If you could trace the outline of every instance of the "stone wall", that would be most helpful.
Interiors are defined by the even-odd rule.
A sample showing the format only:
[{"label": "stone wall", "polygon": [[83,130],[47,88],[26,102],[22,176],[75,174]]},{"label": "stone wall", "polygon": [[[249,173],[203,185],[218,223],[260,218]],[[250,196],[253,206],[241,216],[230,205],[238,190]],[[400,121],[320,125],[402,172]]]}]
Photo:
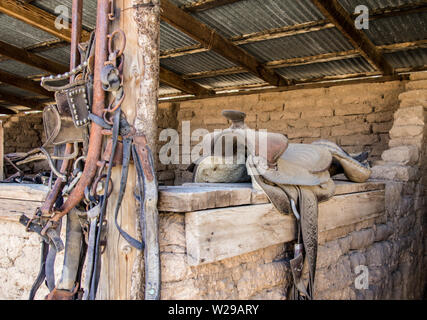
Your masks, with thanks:
[{"label": "stone wall", "polygon": [[382,160],[377,161],[373,169],[373,178],[388,180],[386,203],[389,221],[394,226],[393,241],[397,247],[396,266],[396,276],[401,282],[403,296],[409,295],[419,297],[426,283],[427,257],[427,151],[426,143],[427,139],[427,72],[411,74],[411,81],[406,84],[405,92],[399,95],[400,105],[394,116],[394,122],[390,134],[389,149],[384,151],[382,155]]},{"label": "stone wall", "polygon": [[[379,219],[360,223],[349,228],[344,236],[336,236],[332,231],[320,240],[315,287],[317,299],[422,299],[426,278],[427,255],[426,182],[426,140],[427,73],[416,73],[408,83],[392,82],[381,84],[358,85],[211,99],[184,102],[177,104],[161,104],[159,111],[159,128],[179,128],[181,120],[191,120],[192,130],[199,128],[223,128],[228,126],[219,113],[220,109],[237,109],[247,112],[249,126],[260,129],[264,128],[285,133],[293,142],[310,142],[314,139],[327,138],[341,144],[349,152],[371,150],[371,159],[374,165],[372,177],[386,181],[386,213]],[[292,243],[273,246],[210,264],[192,267],[186,263],[186,253],[184,215],[160,213],[160,243],[162,266],[162,299],[285,299],[285,293],[290,283],[290,277],[288,260],[292,251]],[[0,252],[0,299],[25,299],[38,268],[39,250],[38,239],[32,234],[29,239],[23,228],[16,224],[1,222],[0,227],[0,243],[5,243]],[[189,176],[183,173],[186,166],[165,165],[157,163],[160,183],[170,184],[188,180]],[[356,289],[357,266],[367,267],[369,285],[367,289]],[[174,268],[163,267],[172,264]],[[39,299],[46,292],[40,292]],[[390,142],[387,133],[390,129]]]},{"label": "stone wall", "polygon": [[[289,263],[293,249],[293,243],[277,245],[205,265],[191,266],[187,264],[185,236],[184,214],[162,214],[160,219],[161,231],[160,243],[162,267],[162,299],[256,299],[279,300],[286,299],[286,293],[291,282]],[[350,226],[346,236],[338,238],[334,237],[335,230],[328,231],[323,237],[329,241],[321,240],[319,246],[315,286],[317,299],[385,299],[410,297],[401,295],[400,280],[396,282],[389,270],[393,264],[394,254],[390,237],[393,233],[392,226],[387,224],[384,217],[373,221],[368,221]],[[369,271],[368,279],[369,289],[355,289],[355,282],[358,275],[354,270],[358,265],[366,266]]]},{"label": "stone wall", "polygon": [[[0,219],[0,300],[27,300],[32,285],[37,276],[39,270],[40,256],[40,237],[36,234],[26,232],[24,227],[17,222],[9,220]],[[55,263],[55,273],[56,279],[59,279],[62,270],[63,256],[63,252],[57,256]],[[35,299],[39,300],[44,298],[49,292],[46,286],[43,283],[36,295]]]},{"label": "stone wall", "polygon": [[[392,82],[362,84],[290,91],[215,98],[182,102],[173,104],[167,103],[159,104],[166,110],[175,110],[178,122],[169,123],[169,128],[175,128],[181,133],[182,121],[190,121],[191,131],[200,128],[211,130],[225,128],[229,126],[226,120],[221,114],[221,110],[232,109],[244,111],[247,115],[246,122],[249,126],[255,129],[265,129],[287,135],[290,141],[296,143],[310,143],[319,139],[327,139],[340,145],[348,152],[353,153],[368,151],[370,155],[370,161],[380,159],[381,154],[387,147],[389,137],[388,133],[392,126],[394,112],[399,105],[398,96],[404,89],[404,83],[397,81]],[[166,169],[168,178],[175,176],[175,185],[191,180],[191,174],[185,171],[189,164],[175,166],[175,171],[170,166]],[[199,141],[192,141],[193,146]]]},{"label": "stone wall", "polygon": [[3,122],[4,132],[4,154],[18,152],[26,152],[34,148],[41,146],[44,139],[42,117],[42,113],[27,114],[29,115],[12,116]]},{"label": "stone wall", "polygon": [[[427,257],[424,249],[427,245],[426,230],[426,147],[425,109],[427,105],[427,73],[412,74],[408,83],[395,82],[349,86],[211,99],[183,102],[178,107],[178,121],[190,121],[192,130],[199,128],[217,129],[229,126],[220,114],[220,109],[237,109],[247,113],[247,124],[253,128],[271,130],[287,134],[290,141],[308,143],[320,138],[326,138],[340,144],[349,152],[370,151],[370,159],[373,166],[373,178],[386,181],[386,211],[383,218],[353,226],[344,237],[335,237],[332,231],[320,244],[315,286],[317,299],[422,299],[426,281]],[[173,264],[176,268],[163,270],[163,299],[284,299],[290,277],[288,259],[292,249],[292,243],[274,246],[207,265],[192,267],[186,263],[184,219],[182,215],[174,214],[160,217],[165,238],[161,242],[162,261]],[[360,265],[368,271],[368,288],[356,288],[355,282],[360,272],[355,269]],[[191,174],[184,171],[186,166],[178,165],[175,170],[175,184],[190,180]]]}]

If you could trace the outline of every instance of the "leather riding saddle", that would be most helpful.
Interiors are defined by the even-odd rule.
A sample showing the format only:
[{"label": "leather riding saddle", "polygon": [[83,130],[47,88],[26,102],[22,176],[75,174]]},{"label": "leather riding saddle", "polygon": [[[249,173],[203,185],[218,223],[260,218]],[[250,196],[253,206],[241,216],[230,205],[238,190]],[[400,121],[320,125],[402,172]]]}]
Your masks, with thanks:
[{"label": "leather riding saddle", "polygon": [[[256,131],[247,127],[244,122],[246,114],[239,111],[227,110],[221,113],[232,123],[228,129],[206,135],[203,142],[205,148],[212,153],[197,160],[193,169],[193,181],[211,183],[230,183],[252,181],[254,188],[264,191],[271,202],[280,214],[295,214],[298,226],[297,242],[294,251],[294,257],[290,262],[293,279],[292,297],[296,299],[313,299],[313,294],[317,252],[317,224],[318,202],[327,200],[333,196],[335,191],[335,185],[330,175],[343,172],[350,181],[357,182],[364,182],[369,178],[371,171],[368,166],[363,164],[356,159],[352,157],[334,143],[326,140],[315,141],[311,144],[296,144],[288,143],[287,137],[279,133],[273,133],[262,131]],[[303,267],[306,260],[308,265],[309,279],[307,286],[303,280]]]}]

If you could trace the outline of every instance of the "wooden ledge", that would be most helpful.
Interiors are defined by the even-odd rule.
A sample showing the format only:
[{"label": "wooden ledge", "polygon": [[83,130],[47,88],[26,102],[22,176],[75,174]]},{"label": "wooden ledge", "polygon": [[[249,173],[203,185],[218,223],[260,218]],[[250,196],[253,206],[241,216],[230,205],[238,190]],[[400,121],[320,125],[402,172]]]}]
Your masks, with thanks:
[{"label": "wooden ledge", "polygon": [[[274,245],[291,241],[295,239],[296,227],[295,218],[291,215],[281,215],[267,199],[262,197],[248,186],[221,186],[215,185],[207,186],[190,184],[186,186],[172,188],[168,187],[163,190],[165,197],[170,195],[168,206],[175,202],[175,211],[192,207],[203,208],[217,205],[229,207],[188,211],[185,215],[186,244],[188,263],[192,266],[209,263],[236,256]],[[362,224],[366,227],[382,217],[385,211],[385,184],[381,182],[370,182],[360,184],[338,181],[336,195],[328,201],[319,204],[319,239],[331,239],[328,235],[336,238],[344,235],[356,229]],[[254,191],[257,196],[258,203],[251,202]],[[189,203],[184,203],[188,197]]]},{"label": "wooden ledge", "polygon": [[45,199],[48,192],[48,187],[40,184],[31,184],[9,183],[0,183],[0,220],[15,222],[17,223],[21,214],[26,214],[30,216],[34,213],[37,207],[40,207]]},{"label": "wooden ledge", "polygon": [[[159,211],[178,212],[186,213],[185,212],[208,209],[236,206],[255,204],[264,204],[269,203],[267,196],[261,191],[253,189],[251,183],[236,183],[232,184],[212,183],[186,183],[181,186],[163,186],[159,187],[159,202],[158,207]],[[339,195],[360,192],[376,190],[384,190],[385,186],[385,182],[378,182],[354,183],[346,181],[335,180],[336,188],[335,195]]]}]

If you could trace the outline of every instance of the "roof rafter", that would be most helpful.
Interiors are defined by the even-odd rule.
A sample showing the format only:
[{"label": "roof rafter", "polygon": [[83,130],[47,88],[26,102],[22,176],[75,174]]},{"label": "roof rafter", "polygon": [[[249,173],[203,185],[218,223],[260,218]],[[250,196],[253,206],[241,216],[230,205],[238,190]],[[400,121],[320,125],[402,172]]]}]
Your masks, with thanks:
[{"label": "roof rafter", "polygon": [[67,71],[68,67],[29,52],[27,50],[19,48],[4,42],[0,40],[0,54],[9,58],[34,67],[53,73],[63,73]]},{"label": "roof rafter", "polygon": [[174,5],[167,0],[161,0],[161,18],[166,22],[178,29],[199,42],[203,45],[238,65],[242,66],[255,75],[274,86],[283,86],[290,85],[291,81],[282,77],[274,71],[267,68],[258,61],[253,56],[220,35],[214,30],[210,28]]},{"label": "roof rafter", "polygon": [[[234,37],[228,39],[236,45],[241,45],[261,41],[293,36],[301,34],[319,31],[327,29],[334,28],[334,24],[325,19],[323,20],[313,21],[277,28],[270,29]],[[389,7],[370,10],[369,21],[401,15],[427,11],[427,3],[424,2],[420,3],[410,3],[395,7]],[[162,51],[160,57],[162,59],[208,51],[208,49],[199,44],[167,50]],[[353,14],[352,18],[358,16]]]},{"label": "roof rafter", "polygon": [[10,109],[6,107],[0,106],[0,114],[4,114],[9,115],[16,114],[16,112],[11,109]]},{"label": "roof rafter", "polygon": [[183,79],[182,77],[173,72],[162,67],[160,67],[159,74],[162,83],[164,83],[170,86],[180,90],[184,92],[198,96],[203,95],[214,95],[215,91],[207,89],[192,81]]},{"label": "roof rafter", "polygon": [[242,0],[199,0],[199,1],[187,4],[181,7],[184,11],[191,12],[198,12],[203,11],[225,5],[230,4],[237,2]]},{"label": "roof rafter", "polygon": [[6,101],[12,104],[19,106],[23,106],[36,110],[41,110],[43,107],[43,102],[35,99],[25,99],[11,94],[3,91],[0,91],[0,100]]},{"label": "roof rafter", "polygon": [[384,57],[363,31],[356,29],[353,18],[342,6],[337,0],[311,0],[313,3],[326,18],[333,23],[336,27],[350,42],[373,67],[387,75],[395,73],[392,66],[386,61]]},{"label": "roof rafter", "polygon": [[[55,21],[57,17],[35,6],[30,4],[18,3],[17,1],[9,0],[0,0],[0,12],[22,21],[32,26],[40,29],[68,42],[72,41],[71,40],[71,29],[64,28],[60,30],[55,27]],[[86,41],[89,39],[90,33],[82,29],[81,41]]]},{"label": "roof rafter", "polygon": [[48,91],[43,88],[37,83],[29,79],[22,77],[0,70],[0,82],[2,82],[22,89],[38,94],[48,97],[53,97],[53,93]]},{"label": "roof rafter", "polygon": [[[265,65],[274,69],[316,63],[326,62],[347,59],[360,56],[360,52],[355,49],[345,51],[325,53],[317,55],[284,59],[267,62]],[[218,76],[242,73],[247,72],[243,67],[233,67],[232,68],[222,69],[210,71],[206,71],[188,74],[183,76],[184,79],[196,79],[213,77]],[[427,46],[427,40],[417,40],[419,41],[414,41],[399,43],[377,46],[377,49],[385,53],[396,52],[396,51],[420,48]]]}]

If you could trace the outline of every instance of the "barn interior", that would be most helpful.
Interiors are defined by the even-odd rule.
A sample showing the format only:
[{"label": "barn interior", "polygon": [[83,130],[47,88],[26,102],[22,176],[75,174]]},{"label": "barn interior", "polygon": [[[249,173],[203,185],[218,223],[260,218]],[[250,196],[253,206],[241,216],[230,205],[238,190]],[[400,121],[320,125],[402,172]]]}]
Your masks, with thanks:
[{"label": "barn interior", "polygon": [[[332,1],[310,0],[162,0],[160,13],[159,82],[156,126],[159,134],[164,129],[174,129],[183,137],[200,128],[212,131],[230,126],[220,112],[226,108],[246,112],[246,124],[254,129],[284,133],[292,143],[310,143],[322,138],[334,142],[351,154],[368,152],[372,175],[366,184],[350,184],[338,176],[339,192],[322,209],[317,283],[317,299],[417,299],[423,297],[426,281],[426,180],[427,36],[427,2],[413,0],[344,0]],[[277,220],[266,197],[247,186],[197,186],[192,183],[192,173],[187,170],[189,163],[157,163],[156,168],[159,185],[160,236],[162,270],[162,299],[284,299],[289,282],[289,268],[285,259],[294,238],[293,219]],[[30,236],[15,222],[17,215],[38,207],[45,197],[50,173],[44,156],[29,160],[25,153],[44,143],[42,109],[55,101],[53,94],[40,86],[40,78],[69,71],[71,33],[70,29],[72,1],[42,0],[0,0],[0,179],[0,200],[3,204],[0,221],[2,257],[0,268],[0,279],[5,285],[0,290],[0,298],[24,299],[37,268],[23,262],[29,259],[37,260],[37,237],[31,234],[31,246],[22,241]],[[103,257],[109,266],[104,272],[100,287],[102,299],[132,299],[131,276],[138,253],[123,244],[116,231],[108,229],[116,240]],[[83,0],[81,43],[88,40],[96,25],[97,0]],[[359,290],[355,284],[355,267],[368,265],[371,280],[368,289]],[[123,16],[132,14],[132,1],[114,0]],[[135,224],[131,216],[123,218],[123,224],[132,230]],[[157,139],[152,144],[159,153],[166,141]],[[133,209],[132,199],[128,197],[129,204],[122,212]],[[228,214],[234,212],[235,216],[230,222]],[[192,139],[191,148],[200,141]],[[250,239],[256,232],[263,236]],[[181,142],[181,154],[187,152]],[[191,126],[189,133],[183,124]],[[208,237],[215,232],[219,237]]]}]

